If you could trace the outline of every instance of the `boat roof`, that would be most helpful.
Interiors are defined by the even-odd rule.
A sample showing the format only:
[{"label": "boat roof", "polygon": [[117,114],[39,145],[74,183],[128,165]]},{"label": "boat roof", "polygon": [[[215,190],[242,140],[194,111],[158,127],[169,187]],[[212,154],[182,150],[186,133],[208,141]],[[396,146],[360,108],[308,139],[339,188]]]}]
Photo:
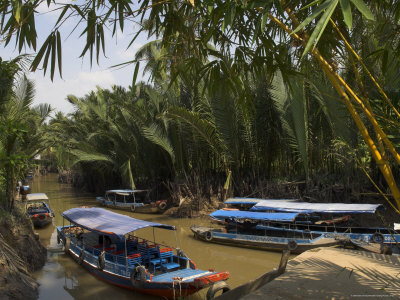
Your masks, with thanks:
[{"label": "boat roof", "polygon": [[122,195],[128,195],[134,193],[148,191],[146,190],[138,190],[134,189],[136,190],[128,189],[115,189],[113,190],[107,190],[106,193],[114,193]]},{"label": "boat roof", "polygon": [[27,194],[26,196],[26,200],[29,201],[35,201],[44,200],[48,200],[48,198],[46,194],[44,193],[30,193],[32,194]]},{"label": "boat roof", "polygon": [[271,199],[253,198],[240,197],[236,197],[234,198],[229,198],[223,203],[228,204],[256,204],[263,200],[276,201],[295,202],[300,200],[298,199]]},{"label": "boat roof", "polygon": [[136,230],[148,227],[155,227],[172,230],[177,229],[173,226],[136,219],[101,208],[91,207],[80,207],[78,208],[73,208],[63,212],[62,216],[69,221],[90,231],[100,232],[107,235],[116,235],[122,238],[123,236]]},{"label": "boat roof", "polygon": [[210,214],[211,217],[218,219],[223,218],[246,219],[256,220],[269,221],[286,221],[291,222],[295,220],[299,213],[274,213],[254,212],[250,211],[230,210],[218,210]]},{"label": "boat roof", "polygon": [[262,211],[271,210],[285,212],[312,213],[316,212],[321,213],[375,213],[376,210],[385,210],[384,206],[380,204],[358,204],[340,203],[320,203],[298,202],[291,202],[263,200],[254,205],[250,210],[253,211]]}]

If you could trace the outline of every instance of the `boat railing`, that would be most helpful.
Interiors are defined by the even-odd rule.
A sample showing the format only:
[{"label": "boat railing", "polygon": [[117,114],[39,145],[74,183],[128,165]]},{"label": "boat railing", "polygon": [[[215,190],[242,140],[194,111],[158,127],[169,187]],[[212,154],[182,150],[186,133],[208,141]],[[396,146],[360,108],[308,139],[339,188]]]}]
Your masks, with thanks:
[{"label": "boat railing", "polygon": [[104,249],[105,253],[104,270],[120,275],[125,276],[130,276],[133,269],[137,266],[141,264],[140,255],[136,254],[132,254],[127,256],[118,254],[118,251],[114,251],[114,247],[105,248],[101,248],[84,244],[77,239],[71,237],[71,244],[70,249],[79,257],[84,248],[84,253],[83,257],[86,262],[95,266],[98,266],[99,262],[99,256]]}]

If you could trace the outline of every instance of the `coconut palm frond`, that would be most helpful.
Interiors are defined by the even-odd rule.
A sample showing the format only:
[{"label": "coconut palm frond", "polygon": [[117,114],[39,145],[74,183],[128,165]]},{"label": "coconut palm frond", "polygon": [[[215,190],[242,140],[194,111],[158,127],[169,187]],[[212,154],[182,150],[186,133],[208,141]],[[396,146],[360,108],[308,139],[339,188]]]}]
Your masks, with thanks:
[{"label": "coconut palm frond", "polygon": [[163,149],[170,155],[172,162],[175,162],[175,157],[174,150],[169,139],[166,134],[164,134],[162,130],[158,125],[153,123],[149,126],[143,126],[141,129],[143,136],[153,143],[160,146]]},{"label": "coconut palm frond", "polygon": [[206,142],[216,154],[221,155],[223,147],[221,144],[221,140],[216,130],[215,125],[208,121],[201,118],[200,114],[193,112],[189,111],[183,107],[171,107],[165,114],[165,116],[176,120],[180,121],[194,129],[194,132]]},{"label": "coconut palm frond", "polygon": [[290,96],[290,105],[291,117],[293,122],[296,141],[297,149],[300,155],[306,175],[307,177],[309,172],[308,155],[308,141],[309,143],[308,134],[308,120],[305,99],[304,90],[304,86],[302,81],[296,81],[292,86]]},{"label": "coconut palm frond", "polygon": [[71,154],[75,156],[75,159],[73,164],[76,164],[80,162],[97,162],[114,163],[113,159],[112,159],[107,155],[101,153],[87,152],[80,150],[75,149],[71,151]]}]

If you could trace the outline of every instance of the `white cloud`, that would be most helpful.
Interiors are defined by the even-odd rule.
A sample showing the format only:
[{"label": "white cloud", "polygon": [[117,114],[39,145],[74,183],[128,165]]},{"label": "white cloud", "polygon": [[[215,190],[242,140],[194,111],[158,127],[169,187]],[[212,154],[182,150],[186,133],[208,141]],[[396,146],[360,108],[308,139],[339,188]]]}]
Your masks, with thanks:
[{"label": "white cloud", "polygon": [[35,80],[36,90],[36,95],[34,103],[35,105],[41,103],[48,103],[56,110],[68,113],[73,111],[73,107],[66,99],[67,95],[74,95],[78,97],[81,97],[93,90],[95,90],[97,85],[103,88],[109,88],[114,84],[116,84],[116,79],[110,70],[101,70],[103,71],[83,72],[79,72],[75,78],[65,78],[63,79],[57,78],[52,82],[47,76],[43,77],[42,73],[37,73],[32,75],[31,78]]},{"label": "white cloud", "polygon": [[117,56],[125,61],[127,61],[134,60],[136,52],[143,46],[143,44],[139,42],[132,44],[126,51],[125,49],[123,50],[121,49],[116,51]]}]

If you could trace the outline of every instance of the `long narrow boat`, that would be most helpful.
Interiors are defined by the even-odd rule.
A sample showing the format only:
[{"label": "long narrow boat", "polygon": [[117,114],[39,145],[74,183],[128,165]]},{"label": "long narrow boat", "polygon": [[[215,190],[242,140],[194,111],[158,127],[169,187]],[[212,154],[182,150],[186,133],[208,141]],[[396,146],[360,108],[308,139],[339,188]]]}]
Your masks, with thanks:
[{"label": "long narrow boat", "polygon": [[116,189],[114,190],[107,190],[104,197],[100,196],[95,198],[100,205],[114,208],[123,209],[129,210],[133,212],[144,213],[159,213],[164,211],[167,207],[167,200],[150,201],[149,196],[149,191],[147,190]]},{"label": "long narrow boat", "polygon": [[26,197],[25,211],[35,227],[43,227],[51,223],[53,218],[54,218],[54,214],[50,207],[46,201],[48,201],[48,196],[44,193],[34,193],[32,194],[27,194]]},{"label": "long narrow boat", "polygon": [[258,203],[265,200],[271,201],[275,201],[280,202],[280,201],[289,202],[296,202],[300,200],[298,199],[285,199],[281,198],[277,199],[271,199],[255,198],[239,197],[235,197],[233,198],[229,198],[223,203],[228,207],[227,210],[231,209],[248,210]]},{"label": "long narrow boat", "polygon": [[210,287],[210,291],[214,292],[219,289],[227,290],[229,288],[225,282],[229,276],[229,272],[216,272],[212,270],[202,270],[197,268],[194,262],[190,259],[177,247],[174,255],[172,247],[166,246],[140,238],[135,235],[136,231],[146,227],[160,228],[168,230],[176,230],[174,226],[140,220],[99,208],[80,207],[65,211],[62,216],[72,224],[65,226],[57,227],[57,239],[63,246],[65,252],[71,255],[74,260],[99,279],[118,286],[144,293],[172,299],[181,298],[195,293],[203,288]]},{"label": "long narrow boat", "polygon": [[340,242],[340,236],[311,233],[302,232],[302,233],[277,233],[273,230],[256,230],[255,226],[260,222],[293,222],[299,214],[297,213],[265,213],[245,211],[233,211],[219,210],[211,214],[211,218],[222,219],[229,219],[235,221],[237,226],[230,225],[223,228],[216,228],[197,226],[192,226],[191,229],[195,237],[205,241],[243,247],[247,247],[266,250],[275,250],[280,251],[288,249],[295,253],[300,253],[314,248],[338,245]]},{"label": "long narrow boat", "polygon": [[[276,235],[301,234],[315,234],[338,238],[346,240],[356,246],[362,248],[362,246],[372,244],[372,248],[377,248],[375,244],[383,244],[378,248],[385,252],[389,246],[393,253],[399,253],[400,233],[393,228],[351,226],[347,223],[352,215],[374,214],[378,211],[384,210],[384,206],[380,204],[359,204],[337,203],[319,203],[297,202],[279,202],[267,200],[263,200],[256,203],[249,211],[260,212],[271,211],[283,213],[296,213],[300,215],[292,222],[284,222],[275,220],[263,221],[257,222],[255,229],[259,231],[265,230]],[[331,219],[315,221],[311,219],[317,215],[338,215],[349,214],[341,217]],[[305,221],[306,217],[313,221]],[[232,223],[237,222],[231,218]]]},{"label": "long narrow boat", "polygon": [[385,210],[384,206],[381,204],[366,204],[338,203],[321,203],[299,202],[279,201],[263,200],[256,203],[250,210],[253,211],[267,211],[286,212],[309,213],[329,213],[333,214],[350,213],[354,214],[369,213],[374,213],[378,210]]}]

